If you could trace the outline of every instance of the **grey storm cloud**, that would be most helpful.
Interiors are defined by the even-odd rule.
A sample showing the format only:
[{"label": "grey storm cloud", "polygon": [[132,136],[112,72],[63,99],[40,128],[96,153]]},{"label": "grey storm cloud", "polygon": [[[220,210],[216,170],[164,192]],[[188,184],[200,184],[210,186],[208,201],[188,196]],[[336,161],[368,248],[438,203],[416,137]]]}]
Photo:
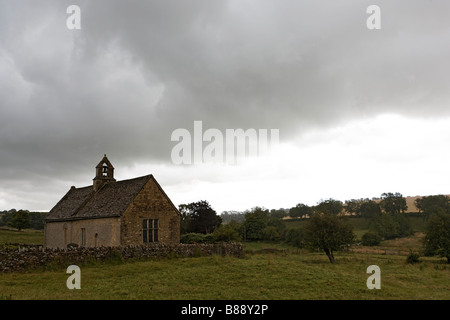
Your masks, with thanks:
[{"label": "grey storm cloud", "polygon": [[[450,3],[446,1],[376,1],[381,8],[382,30],[366,29],[367,9],[371,1],[224,0],[96,1],[55,1],[0,0],[0,176],[4,181],[24,178],[31,172],[43,176],[63,174],[70,165],[75,173],[77,167],[96,162],[104,153],[113,154],[115,161],[126,165],[135,162],[170,162],[171,132],[177,128],[192,128],[194,120],[202,120],[205,128],[280,128],[280,141],[286,141],[291,136],[313,127],[329,127],[348,120],[389,112],[419,117],[437,117],[449,114]],[[81,30],[68,30],[66,9],[71,3],[81,7]]]}]

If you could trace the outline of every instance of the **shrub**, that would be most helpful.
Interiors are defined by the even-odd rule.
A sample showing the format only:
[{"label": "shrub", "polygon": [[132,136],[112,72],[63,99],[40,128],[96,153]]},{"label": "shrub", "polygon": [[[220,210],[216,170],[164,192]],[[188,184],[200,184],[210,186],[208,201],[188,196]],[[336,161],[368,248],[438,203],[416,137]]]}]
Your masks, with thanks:
[{"label": "shrub", "polygon": [[370,226],[370,230],[375,233],[376,233],[384,239],[391,239],[408,236],[412,234],[412,228],[409,219],[403,214],[399,214],[383,213],[372,220]]},{"label": "shrub", "polygon": [[410,250],[410,252],[407,257],[406,262],[410,264],[412,264],[420,262],[419,258],[419,254],[412,252],[412,250]]},{"label": "shrub", "polygon": [[189,233],[182,235],[180,238],[180,242],[185,244],[200,243],[205,243],[206,241],[206,236],[205,234],[197,233]]},{"label": "shrub", "polygon": [[286,233],[285,239],[286,243],[287,243],[295,247],[302,248],[303,246],[303,238],[302,233],[300,229],[289,229]]},{"label": "shrub", "polygon": [[381,238],[378,234],[371,232],[366,232],[362,237],[362,244],[365,246],[375,246],[380,244]]},{"label": "shrub", "polygon": [[215,242],[237,242],[241,241],[241,239],[238,232],[231,226],[233,225],[226,224],[222,225],[213,232],[212,236],[212,240]]},{"label": "shrub", "polygon": [[425,255],[439,255],[443,257],[447,258],[447,263],[450,263],[450,214],[445,213],[441,208],[431,215],[426,226],[426,234],[424,240],[425,251]]},{"label": "shrub", "polygon": [[276,227],[272,226],[268,226],[263,229],[263,238],[264,240],[273,241],[277,241],[281,239],[281,236]]},{"label": "shrub", "polygon": [[214,243],[214,239],[213,234],[209,233],[207,234],[205,234],[203,239],[203,243]]}]

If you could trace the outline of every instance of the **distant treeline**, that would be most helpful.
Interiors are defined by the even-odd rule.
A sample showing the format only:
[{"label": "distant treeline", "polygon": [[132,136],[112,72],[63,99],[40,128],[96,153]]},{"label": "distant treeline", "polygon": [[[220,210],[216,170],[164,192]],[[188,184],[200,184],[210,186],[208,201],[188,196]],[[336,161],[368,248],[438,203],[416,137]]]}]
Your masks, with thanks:
[{"label": "distant treeline", "polygon": [[8,226],[13,228],[17,228],[19,230],[29,228],[31,229],[42,230],[44,229],[44,220],[47,212],[31,212],[27,210],[20,210],[13,209],[9,210],[0,211],[0,226]]},{"label": "distant treeline", "polygon": [[[220,215],[221,218],[223,223],[228,223],[232,221],[238,222],[242,222],[245,221],[245,217],[247,213],[251,212],[254,208],[243,211],[244,212],[238,211],[223,211]],[[289,215],[290,209],[287,209],[282,208],[278,209],[272,209],[268,211],[270,217],[275,218],[281,218],[288,217]]]},{"label": "distant treeline", "polygon": [[[380,197],[355,199],[347,200],[344,202],[330,198],[331,199],[322,199],[315,205],[308,205],[300,203],[291,208],[284,208],[268,210],[270,218],[310,218],[314,212],[331,213],[331,214],[359,216],[367,218],[371,218],[381,212],[385,212],[393,214],[403,214],[407,212],[408,208],[406,199],[400,192],[392,193],[383,193]],[[414,201],[414,205],[417,209],[416,213],[424,217],[428,217],[438,206],[446,212],[450,212],[450,197],[445,195],[434,195],[430,196],[419,197]],[[243,211],[224,211],[220,214],[223,223],[228,223],[232,221],[243,222],[247,213],[252,209]]]}]

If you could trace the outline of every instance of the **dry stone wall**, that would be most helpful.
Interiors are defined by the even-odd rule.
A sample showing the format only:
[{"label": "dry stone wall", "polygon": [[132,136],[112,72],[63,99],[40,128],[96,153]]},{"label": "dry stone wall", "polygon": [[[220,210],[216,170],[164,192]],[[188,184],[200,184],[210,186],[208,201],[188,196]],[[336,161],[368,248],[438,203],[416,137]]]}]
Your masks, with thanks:
[{"label": "dry stone wall", "polygon": [[190,257],[206,256],[215,254],[226,256],[243,257],[243,252],[242,245],[238,243],[195,244],[163,244],[156,243],[147,245],[110,247],[79,247],[64,249],[56,249],[46,248],[42,246],[26,246],[13,249],[5,247],[0,249],[0,272],[18,272],[26,270],[30,268],[43,267],[51,265],[63,265],[68,266],[72,264],[79,265],[92,261],[102,262],[113,261],[125,261],[134,259]]}]

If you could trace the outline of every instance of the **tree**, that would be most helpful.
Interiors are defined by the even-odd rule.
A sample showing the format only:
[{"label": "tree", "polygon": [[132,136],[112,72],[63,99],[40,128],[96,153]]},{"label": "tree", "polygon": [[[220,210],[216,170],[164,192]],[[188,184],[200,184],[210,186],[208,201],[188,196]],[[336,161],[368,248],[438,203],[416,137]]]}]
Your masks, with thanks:
[{"label": "tree", "polygon": [[323,200],[315,206],[315,211],[319,213],[330,214],[339,215],[343,210],[343,204],[341,201],[333,199],[326,199],[328,200]]},{"label": "tree", "polygon": [[412,229],[410,221],[404,214],[408,207],[406,203],[406,199],[399,193],[382,193],[379,205],[384,213],[380,214],[373,212],[374,216],[370,222],[370,229],[384,239],[392,239],[398,237],[408,236],[412,233]]},{"label": "tree", "polygon": [[[270,216],[266,224],[266,229],[270,227],[274,232],[277,236],[275,238],[273,234],[270,235],[270,239],[268,238],[264,238],[267,240],[282,240],[280,239],[284,237],[284,234],[286,230],[286,224],[279,218],[277,218]],[[270,234],[270,233],[271,232],[267,233]]]},{"label": "tree", "polygon": [[295,228],[297,229],[289,229],[285,234],[285,242],[295,247],[302,248],[303,246],[303,231],[299,228]]},{"label": "tree", "polygon": [[179,205],[180,219],[180,233],[183,234],[189,233],[190,217],[190,209],[189,205],[185,204],[181,204]]},{"label": "tree", "polygon": [[426,234],[424,238],[425,254],[428,255],[433,255],[435,254],[447,258],[447,263],[450,263],[450,214],[446,213],[443,209],[439,208],[429,217],[426,227]]},{"label": "tree", "polygon": [[420,214],[421,212],[426,219],[439,208],[443,210],[446,213],[450,213],[450,197],[443,195],[434,195],[432,196],[426,196],[415,200],[415,206],[419,209]]},{"label": "tree", "polygon": [[392,239],[397,237],[397,225],[393,218],[393,215],[386,213],[378,216],[370,220],[369,230],[374,233],[378,235],[383,239]]},{"label": "tree", "polygon": [[381,214],[381,210],[380,205],[376,202],[372,200],[367,200],[367,201],[361,204],[359,208],[359,214],[366,219],[370,220],[380,216]]},{"label": "tree", "polygon": [[13,213],[11,220],[9,220],[8,225],[9,226],[13,228],[17,228],[19,232],[23,229],[28,228],[30,225],[30,221],[29,212],[25,210],[20,210],[18,211]]},{"label": "tree", "polygon": [[406,201],[406,199],[401,195],[403,194],[396,192],[398,193],[384,193],[381,195],[381,199],[380,206],[386,213],[397,214],[404,213],[408,208]]},{"label": "tree", "polygon": [[267,225],[267,222],[269,218],[269,211],[260,207],[256,207],[246,213],[244,222],[243,226],[244,236],[244,240],[264,240],[264,233],[263,231]]},{"label": "tree", "polygon": [[309,206],[305,204],[300,203],[293,207],[289,210],[289,216],[292,217],[301,217],[299,218],[305,217],[309,217],[312,215],[313,211],[313,209]]},{"label": "tree", "polygon": [[31,212],[29,213],[30,217],[30,226],[29,226],[31,229],[42,230],[44,229],[44,224],[45,216],[48,214],[45,212]]},{"label": "tree", "polygon": [[182,229],[189,233],[210,233],[214,231],[218,227],[219,227],[222,221],[221,217],[217,215],[216,211],[212,209],[210,205],[207,201],[201,200],[203,201],[194,202],[187,205],[183,204],[179,206],[182,219]]},{"label": "tree", "polygon": [[304,240],[306,245],[312,248],[317,248],[324,251],[331,263],[335,263],[334,252],[338,250],[343,246],[347,246],[353,242],[355,238],[352,228],[349,224],[345,223],[342,217],[339,217],[333,214],[323,214],[315,213],[306,224],[304,230]]},{"label": "tree", "polygon": [[283,208],[279,208],[281,209],[274,209],[270,210],[270,217],[275,218],[282,218],[287,216],[289,211]]},{"label": "tree", "polygon": [[213,233],[213,238],[214,242],[237,242],[241,240],[239,234],[235,229],[231,223],[229,224],[222,225],[216,229]]},{"label": "tree", "polygon": [[274,216],[269,210],[259,207],[255,207],[246,213],[244,222],[242,225],[241,233],[244,240],[256,241],[263,240],[276,241],[281,240],[284,236],[285,231],[286,227],[282,220],[276,215]]},{"label": "tree", "polygon": [[276,227],[268,225],[262,231],[264,240],[273,241],[279,241],[282,239],[282,235]]},{"label": "tree", "polygon": [[412,232],[411,224],[408,218],[403,214],[383,213],[371,219],[370,222],[369,229],[373,232],[377,234],[384,239],[393,239],[399,237],[409,236]]},{"label": "tree", "polygon": [[356,199],[346,200],[344,205],[345,207],[345,211],[353,215],[360,215],[361,213],[361,206],[371,200],[367,199],[360,198],[362,199]]},{"label": "tree", "polygon": [[397,214],[393,216],[397,224],[397,227],[398,237],[404,237],[409,236],[413,233],[413,229],[411,225],[411,223],[409,219],[406,215],[402,214]]},{"label": "tree", "polygon": [[17,212],[17,210],[15,209],[11,209],[7,211],[6,210],[1,212],[0,225],[1,226],[7,226],[9,222],[13,217],[15,212]]}]

